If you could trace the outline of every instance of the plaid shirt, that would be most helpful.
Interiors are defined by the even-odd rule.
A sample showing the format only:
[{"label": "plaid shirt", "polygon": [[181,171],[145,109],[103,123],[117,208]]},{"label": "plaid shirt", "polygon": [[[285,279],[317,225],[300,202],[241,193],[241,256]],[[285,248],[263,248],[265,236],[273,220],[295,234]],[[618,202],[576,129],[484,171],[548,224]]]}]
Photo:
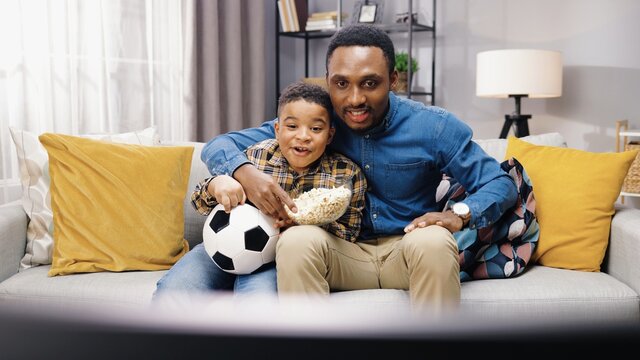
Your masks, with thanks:
[{"label": "plaid shirt", "polygon": [[[365,200],[366,180],[360,168],[351,160],[340,154],[326,151],[318,161],[302,174],[298,174],[290,168],[288,163],[282,154],[276,139],[268,139],[247,148],[245,152],[249,160],[261,171],[272,176],[287,193],[291,196],[305,192],[317,187],[332,188],[348,181],[351,182],[353,191],[350,205],[344,214],[336,221],[321,227],[327,231],[341,238],[352,242],[356,241],[360,231],[362,216]],[[214,197],[207,192],[208,183],[214,178],[210,177],[200,182],[192,193],[191,200],[194,207],[199,213],[206,216],[217,204]]]}]

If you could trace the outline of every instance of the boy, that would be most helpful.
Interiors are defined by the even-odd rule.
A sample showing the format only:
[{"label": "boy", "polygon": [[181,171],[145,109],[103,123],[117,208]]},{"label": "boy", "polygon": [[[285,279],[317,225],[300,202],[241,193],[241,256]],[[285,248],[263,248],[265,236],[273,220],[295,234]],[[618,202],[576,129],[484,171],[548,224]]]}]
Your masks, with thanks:
[{"label": "boy", "polygon": [[[247,148],[245,153],[250,162],[266,175],[273,178],[288,194],[305,192],[316,187],[333,187],[346,182],[352,183],[353,194],[347,211],[336,221],[322,226],[324,230],[352,243],[359,235],[365,196],[366,180],[359,167],[349,159],[340,154],[325,150],[328,143],[332,140],[335,130],[331,123],[332,105],[328,93],[320,86],[299,82],[288,86],[280,97],[278,107],[278,119],[274,124],[276,139],[268,139]],[[222,271],[210,259],[201,243],[196,246],[173,266],[167,274],[158,281],[156,295],[167,290],[205,291],[210,290],[229,290],[235,287],[236,293],[276,292],[276,273],[274,264],[268,264],[251,274],[238,276]],[[241,184],[229,175],[220,175],[201,181],[192,194],[192,204],[199,213],[206,216],[218,203],[223,204],[227,212],[246,201],[246,194]],[[279,218],[275,225],[283,228],[290,224]]]}]

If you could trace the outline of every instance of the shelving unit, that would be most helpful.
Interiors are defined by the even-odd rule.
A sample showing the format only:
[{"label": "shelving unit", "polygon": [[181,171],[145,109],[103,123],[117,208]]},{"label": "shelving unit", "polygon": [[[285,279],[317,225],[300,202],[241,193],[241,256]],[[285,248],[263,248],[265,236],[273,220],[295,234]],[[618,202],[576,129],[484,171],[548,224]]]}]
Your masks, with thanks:
[{"label": "shelving unit", "polygon": [[[617,120],[616,123],[616,152],[624,151],[624,146],[627,142],[629,137],[636,137],[640,138],[640,130],[634,131],[628,131],[628,120]],[[620,194],[621,199],[621,203],[624,204],[624,196],[633,197],[640,197],[640,193],[634,193],[622,191]]]},{"label": "shelving unit", "polygon": [[[432,55],[431,68],[431,89],[427,92],[414,90],[412,78],[411,67],[409,67],[407,84],[408,91],[405,93],[397,93],[410,98],[417,96],[425,96],[431,101],[427,101],[433,106],[435,103],[435,69],[436,47],[436,0],[430,0],[432,3],[432,25],[427,25],[412,21],[414,16],[409,16],[409,23],[374,24],[390,34],[397,33],[408,33],[408,54],[411,59],[413,56],[413,34],[420,32],[427,32],[431,34],[432,41],[431,48]],[[286,37],[300,39],[304,40],[305,64],[305,70],[304,77],[310,77],[309,68],[309,53],[310,41],[316,39],[329,38],[337,31],[335,30],[288,32],[281,31],[280,26],[280,17],[277,6],[277,0],[276,1],[276,42],[275,46],[276,52],[276,104],[280,94],[280,37]],[[341,0],[339,0],[337,5],[338,21],[338,28],[344,25],[344,19],[339,18],[343,11]],[[413,14],[413,5],[415,0],[407,0],[408,13]],[[307,9],[309,8],[307,0]]]}]

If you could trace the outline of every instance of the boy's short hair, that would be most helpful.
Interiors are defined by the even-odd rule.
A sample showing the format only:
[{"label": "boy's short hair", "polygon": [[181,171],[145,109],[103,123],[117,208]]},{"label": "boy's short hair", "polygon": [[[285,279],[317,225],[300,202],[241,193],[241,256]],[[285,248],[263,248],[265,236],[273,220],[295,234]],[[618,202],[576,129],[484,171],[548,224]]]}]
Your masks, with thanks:
[{"label": "boy's short hair", "polygon": [[361,24],[354,24],[342,28],[335,33],[331,38],[328,47],[326,57],[326,69],[328,73],[328,65],[331,57],[336,48],[346,46],[355,46],[376,47],[381,49],[388,64],[389,75],[395,70],[395,52],[393,42],[385,31],[373,25]]},{"label": "boy's short hair", "polygon": [[289,103],[300,100],[304,100],[308,102],[317,104],[325,108],[331,117],[332,111],[332,105],[330,97],[328,93],[325,89],[318,85],[307,83],[300,81],[291,84],[284,89],[278,101],[278,115],[279,115],[284,106]]}]

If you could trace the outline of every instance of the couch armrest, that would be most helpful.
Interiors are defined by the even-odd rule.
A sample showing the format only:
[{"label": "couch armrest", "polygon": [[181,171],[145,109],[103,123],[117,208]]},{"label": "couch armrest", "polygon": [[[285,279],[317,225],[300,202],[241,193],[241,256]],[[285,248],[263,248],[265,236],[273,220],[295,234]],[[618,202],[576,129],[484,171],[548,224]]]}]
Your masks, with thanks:
[{"label": "couch armrest", "polygon": [[617,206],[615,215],[612,220],[610,240],[607,257],[605,258],[604,267],[607,273],[629,286],[640,295],[640,209]]},{"label": "couch armrest", "polygon": [[24,255],[26,244],[26,235],[28,219],[19,201],[0,206],[0,282],[8,278],[18,272],[20,260]]}]

